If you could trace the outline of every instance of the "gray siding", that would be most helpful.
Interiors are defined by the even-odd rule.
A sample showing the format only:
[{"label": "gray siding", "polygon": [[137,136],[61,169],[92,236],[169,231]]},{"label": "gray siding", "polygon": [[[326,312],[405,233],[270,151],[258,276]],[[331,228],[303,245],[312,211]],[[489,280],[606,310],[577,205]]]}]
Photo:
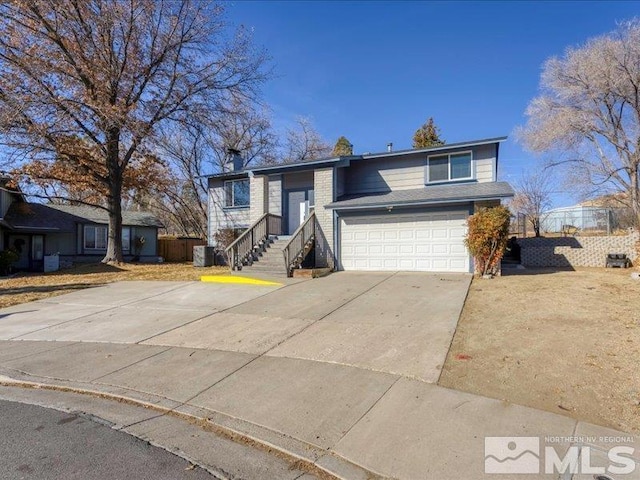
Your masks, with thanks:
[{"label": "gray siding", "polygon": [[57,253],[61,255],[74,255],[77,253],[76,248],[76,241],[74,233],[49,233],[45,235],[45,255],[51,255]]},{"label": "gray siding", "polygon": [[282,215],[282,179],[281,175],[274,175],[268,177],[268,212],[275,215]]},{"label": "gray siding", "polygon": [[335,170],[336,180],[336,192],[335,196],[338,198],[345,194],[346,184],[346,176],[347,168],[338,168]]},{"label": "gray siding", "polygon": [[[338,187],[339,195],[346,194],[362,194],[402,190],[417,189],[425,186],[426,174],[427,154],[422,153],[395,157],[391,157],[353,161],[350,167],[345,168],[344,179],[344,187],[341,187],[340,175],[338,177]],[[472,166],[473,178],[479,182],[489,182],[496,181],[496,145],[482,145],[472,149]]]},{"label": "gray siding", "polygon": [[13,201],[13,195],[4,189],[0,189],[0,218],[4,217],[9,207]]},{"label": "gray siding", "polygon": [[131,227],[131,249],[130,253],[131,255],[135,254],[134,238],[138,236],[144,237],[145,241],[140,253],[141,256],[157,256],[157,228],[136,226],[137,227]]},{"label": "gray siding", "polygon": [[483,145],[476,147],[473,151],[474,174],[475,178],[478,182],[488,182],[497,181],[496,172],[496,149],[495,145]]},{"label": "gray siding", "polygon": [[287,190],[298,189],[313,188],[314,184],[314,171],[307,171],[305,172],[301,172],[285,174],[283,176],[283,188]]},{"label": "gray siding", "polygon": [[209,245],[215,245],[214,237],[215,233],[222,229],[239,228],[247,228],[250,224],[250,208],[234,208],[228,209],[223,207],[224,203],[224,185],[222,180],[212,179],[209,184],[209,198],[208,203],[209,207],[208,224],[208,241]]},{"label": "gray siding", "polygon": [[411,155],[405,157],[374,159],[355,161],[346,169],[345,186],[345,193],[350,194],[371,193],[407,189],[415,189],[424,186],[426,155]]}]

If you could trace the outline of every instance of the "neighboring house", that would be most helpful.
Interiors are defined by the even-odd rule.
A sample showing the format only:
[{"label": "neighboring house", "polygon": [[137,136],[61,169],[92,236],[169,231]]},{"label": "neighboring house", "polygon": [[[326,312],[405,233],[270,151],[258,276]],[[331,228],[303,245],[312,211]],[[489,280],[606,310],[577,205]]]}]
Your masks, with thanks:
[{"label": "neighboring house", "polygon": [[[59,254],[61,260],[80,262],[98,261],[106,254],[108,214],[104,210],[86,206],[48,205],[26,202],[20,192],[0,186],[0,249],[12,248],[19,252],[20,258],[14,265],[15,269],[37,271],[42,271],[45,255]],[[157,242],[158,228],[163,227],[153,215],[143,212],[125,212],[123,214],[123,247],[125,258],[130,259],[137,254],[143,260],[157,257]],[[144,243],[138,253],[135,247],[135,237],[144,237]]]},{"label": "neighboring house", "polygon": [[[499,144],[507,138],[501,137],[421,149],[339,157],[282,165],[237,170],[209,176],[209,245],[215,245],[218,231],[231,229],[245,232],[230,251],[231,263],[246,264],[260,258],[249,250],[261,249],[264,235],[284,234],[284,257],[280,253],[284,270],[299,267],[308,250],[313,250],[312,261],[316,266],[341,270],[395,270],[451,272],[469,272],[473,270],[472,260],[464,244],[467,217],[480,207],[497,205],[515,193],[507,183],[497,181]],[[233,161],[234,166],[241,168],[241,161]]]}]

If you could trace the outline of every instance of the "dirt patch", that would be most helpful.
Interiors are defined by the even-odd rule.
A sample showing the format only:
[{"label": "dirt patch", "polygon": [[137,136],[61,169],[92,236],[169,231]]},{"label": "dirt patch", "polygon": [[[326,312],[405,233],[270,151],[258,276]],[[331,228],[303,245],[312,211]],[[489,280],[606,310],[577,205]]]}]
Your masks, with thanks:
[{"label": "dirt patch", "polygon": [[134,264],[126,264],[119,266],[115,266],[98,263],[94,263],[45,274],[26,273],[10,278],[0,279],[0,308],[71,292],[76,290],[118,281],[129,280],[199,281],[202,275],[214,275],[229,272],[227,267],[194,268],[192,263]]},{"label": "dirt patch", "polygon": [[640,432],[640,281],[630,279],[631,270],[584,268],[576,271],[526,270],[491,280],[477,279],[473,282],[439,382],[443,386],[479,394],[566,415],[581,420],[630,432]]}]

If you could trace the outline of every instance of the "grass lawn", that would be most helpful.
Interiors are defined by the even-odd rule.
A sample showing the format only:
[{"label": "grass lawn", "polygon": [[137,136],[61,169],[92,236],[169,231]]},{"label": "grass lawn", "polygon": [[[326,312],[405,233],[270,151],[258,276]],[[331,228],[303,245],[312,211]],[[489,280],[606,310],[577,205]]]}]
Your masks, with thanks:
[{"label": "grass lawn", "polygon": [[440,380],[441,385],[550,411],[593,423],[631,432],[640,432],[640,281],[630,279],[631,269],[593,269],[572,271],[528,270],[490,280],[474,279]]},{"label": "grass lawn", "polygon": [[114,266],[97,263],[80,265],[73,268],[45,274],[39,273],[30,273],[20,274],[11,278],[0,279],[0,308],[62,294],[89,287],[124,280],[199,281],[201,276],[219,274],[228,272],[228,267],[217,267],[197,268],[191,263],[133,264],[125,264],[121,266]]}]

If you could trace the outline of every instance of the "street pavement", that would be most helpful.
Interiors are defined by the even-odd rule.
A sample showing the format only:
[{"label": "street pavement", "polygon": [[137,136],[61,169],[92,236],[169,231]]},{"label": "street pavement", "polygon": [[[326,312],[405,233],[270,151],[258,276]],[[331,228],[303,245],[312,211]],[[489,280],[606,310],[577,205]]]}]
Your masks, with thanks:
[{"label": "street pavement", "polygon": [[3,480],[37,479],[42,480],[106,480],[209,480],[213,478],[209,473],[183,459],[131,436],[91,420],[89,417],[65,413],[46,408],[19,403],[0,401],[0,470]]}]

